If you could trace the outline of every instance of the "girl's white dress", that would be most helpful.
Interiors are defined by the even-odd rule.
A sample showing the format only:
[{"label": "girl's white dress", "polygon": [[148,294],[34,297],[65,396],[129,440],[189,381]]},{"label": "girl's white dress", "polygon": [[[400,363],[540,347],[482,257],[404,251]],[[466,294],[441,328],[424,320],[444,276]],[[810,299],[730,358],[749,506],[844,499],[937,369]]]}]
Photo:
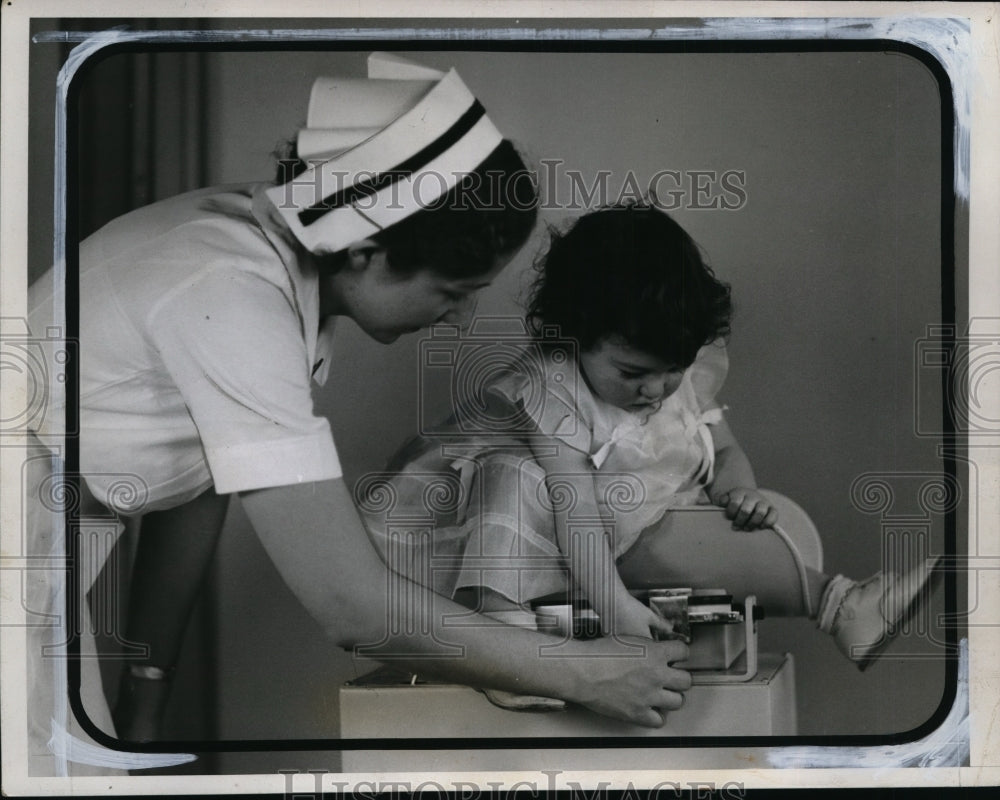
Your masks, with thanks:
[{"label": "girl's white dress", "polygon": [[[408,443],[395,458],[390,472],[361,480],[356,494],[373,541],[392,568],[447,596],[464,587],[487,587],[520,604],[568,589],[566,561],[556,542],[553,508],[565,508],[571,528],[609,531],[616,559],[626,552],[642,531],[658,521],[671,507],[705,502],[704,486],[712,481],[714,452],[710,426],[723,418],[715,398],[727,374],[728,357],[721,341],[703,347],[677,389],[653,414],[627,411],[607,404],[592,394],[574,362],[557,352],[538,348],[492,379],[481,395],[489,406],[489,424],[470,434],[469,413],[459,414],[434,431]],[[536,430],[556,443],[583,452],[591,462],[601,520],[575,515],[572,487],[547,472],[532,453],[529,430]],[[495,420],[508,418],[513,422],[505,431]]]}]

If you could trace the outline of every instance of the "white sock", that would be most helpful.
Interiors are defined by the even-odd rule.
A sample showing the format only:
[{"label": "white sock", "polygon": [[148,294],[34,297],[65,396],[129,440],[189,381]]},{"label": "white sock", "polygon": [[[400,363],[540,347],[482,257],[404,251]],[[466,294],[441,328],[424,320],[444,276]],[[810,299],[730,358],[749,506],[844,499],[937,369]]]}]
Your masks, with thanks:
[{"label": "white sock", "polygon": [[855,585],[854,581],[839,574],[829,580],[822,594],[817,615],[817,627],[825,633],[831,633],[837,613],[849,589]]}]

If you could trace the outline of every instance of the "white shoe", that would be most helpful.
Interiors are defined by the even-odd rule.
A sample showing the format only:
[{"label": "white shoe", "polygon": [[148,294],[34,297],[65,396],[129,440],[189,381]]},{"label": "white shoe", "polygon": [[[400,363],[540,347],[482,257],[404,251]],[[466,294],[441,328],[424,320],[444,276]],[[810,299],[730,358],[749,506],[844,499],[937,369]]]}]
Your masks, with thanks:
[{"label": "white shoe", "polygon": [[821,599],[817,622],[819,628],[832,635],[839,650],[863,671],[878,658],[885,648],[906,625],[929,593],[929,584],[939,573],[935,571],[940,559],[935,559],[929,563],[922,563],[902,575],[880,572],[860,583],[838,575],[829,581]]},{"label": "white shoe", "polygon": [[557,698],[529,695],[525,695],[494,689],[482,689],[481,691],[493,705],[507,710],[540,712],[562,711],[566,709],[566,702]]}]

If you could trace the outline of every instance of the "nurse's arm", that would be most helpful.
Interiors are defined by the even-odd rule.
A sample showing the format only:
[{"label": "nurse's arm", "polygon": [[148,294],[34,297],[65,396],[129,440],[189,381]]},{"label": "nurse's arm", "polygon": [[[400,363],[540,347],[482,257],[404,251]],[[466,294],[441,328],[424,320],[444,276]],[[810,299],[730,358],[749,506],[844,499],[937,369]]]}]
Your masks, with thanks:
[{"label": "nurse's arm", "polygon": [[[609,637],[584,642],[568,641],[560,647],[561,658],[539,657],[539,646],[554,644],[552,637],[479,618],[480,625],[442,626],[443,616],[469,614],[467,609],[389,571],[369,540],[342,478],[325,481],[245,492],[241,496],[244,508],[271,560],[298,599],[338,645],[350,649],[383,643],[405,666],[426,675],[470,685],[559,698],[582,704],[597,712],[651,727],[663,725],[662,711],[680,707],[683,691],[690,686],[690,675],[668,665],[686,657],[685,645],[671,641],[634,640],[626,644]],[[410,598],[410,602],[391,608],[389,575],[395,584],[391,596]],[[462,654],[440,659],[443,647],[460,648]]]}]

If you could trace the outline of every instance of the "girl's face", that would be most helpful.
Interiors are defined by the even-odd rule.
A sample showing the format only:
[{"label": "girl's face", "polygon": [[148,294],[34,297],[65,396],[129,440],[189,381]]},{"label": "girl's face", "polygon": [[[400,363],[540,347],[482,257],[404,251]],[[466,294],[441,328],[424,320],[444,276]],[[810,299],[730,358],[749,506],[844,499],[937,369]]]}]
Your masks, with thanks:
[{"label": "girl's face", "polygon": [[345,282],[340,293],[341,307],[369,336],[382,343],[391,343],[404,334],[413,332],[439,322],[463,326],[469,325],[476,306],[478,291],[490,285],[506,264],[506,260],[499,261],[491,271],[473,277],[456,279],[445,277],[427,268],[405,275],[395,272],[387,264],[385,251],[377,250],[371,253],[364,268],[347,273],[350,280]]},{"label": "girl's face", "polygon": [[683,367],[667,363],[652,354],[632,348],[621,337],[609,337],[599,341],[594,347],[580,355],[580,365],[585,379],[593,392],[605,402],[628,411],[637,412],[655,412],[663,401],[676,391],[680,385],[685,371]]}]

